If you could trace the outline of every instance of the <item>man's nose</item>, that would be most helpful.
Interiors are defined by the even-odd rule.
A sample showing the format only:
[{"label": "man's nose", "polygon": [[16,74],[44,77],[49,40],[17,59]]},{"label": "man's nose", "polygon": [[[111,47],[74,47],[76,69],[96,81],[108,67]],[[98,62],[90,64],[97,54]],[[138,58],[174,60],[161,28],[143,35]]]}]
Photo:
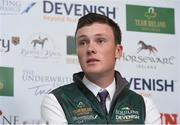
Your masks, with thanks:
[{"label": "man's nose", "polygon": [[94,53],[95,55],[96,51],[96,46],[95,42],[91,41],[90,40],[87,50],[88,55],[89,54]]}]

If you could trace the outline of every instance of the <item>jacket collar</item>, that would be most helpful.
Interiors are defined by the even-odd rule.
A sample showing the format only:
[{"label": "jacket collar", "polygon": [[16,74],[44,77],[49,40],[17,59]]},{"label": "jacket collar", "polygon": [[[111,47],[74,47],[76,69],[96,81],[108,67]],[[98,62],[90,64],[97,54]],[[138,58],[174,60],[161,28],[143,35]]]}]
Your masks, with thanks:
[{"label": "jacket collar", "polygon": [[[122,77],[120,73],[117,71],[115,71],[115,75],[116,87],[115,95],[113,96],[119,95],[119,94],[125,87],[129,88],[129,84],[126,79]],[[84,72],[79,72],[74,74],[73,73],[73,78],[74,82],[79,82],[77,83],[81,82],[82,84],[82,80],[84,76]]]}]

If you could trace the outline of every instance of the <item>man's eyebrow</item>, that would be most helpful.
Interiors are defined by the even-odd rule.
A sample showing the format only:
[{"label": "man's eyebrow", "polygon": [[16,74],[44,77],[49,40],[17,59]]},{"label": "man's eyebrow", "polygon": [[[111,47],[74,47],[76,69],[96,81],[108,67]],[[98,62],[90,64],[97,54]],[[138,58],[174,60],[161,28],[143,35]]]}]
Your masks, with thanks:
[{"label": "man's eyebrow", "polygon": [[[88,36],[84,34],[81,35],[77,36],[77,39],[86,38]],[[106,36],[106,34],[98,33],[93,36]]]},{"label": "man's eyebrow", "polygon": [[100,34],[95,34],[95,36],[106,36],[106,34],[98,33]]},{"label": "man's eyebrow", "polygon": [[83,34],[77,37],[77,39],[78,39],[82,38],[87,37],[87,36]]}]

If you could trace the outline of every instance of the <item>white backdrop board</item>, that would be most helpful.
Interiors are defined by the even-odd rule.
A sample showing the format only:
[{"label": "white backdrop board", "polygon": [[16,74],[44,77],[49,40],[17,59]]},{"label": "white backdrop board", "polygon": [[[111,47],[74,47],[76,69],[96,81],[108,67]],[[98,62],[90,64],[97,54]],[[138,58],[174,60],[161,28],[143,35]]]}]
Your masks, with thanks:
[{"label": "white backdrop board", "polygon": [[[160,111],[162,124],[176,124],[180,123],[179,115],[180,111],[178,107],[180,103],[179,98],[180,94],[178,90],[180,89],[179,80],[179,51],[180,44],[178,43],[179,39],[179,29],[180,13],[179,9],[180,3],[178,0],[158,0],[113,0],[109,1],[101,0],[88,0],[90,1],[78,0],[71,1],[63,0],[1,0],[0,3],[0,124],[37,123],[42,122],[40,116],[40,105],[44,95],[48,93],[55,88],[72,82],[72,74],[81,70],[75,52],[74,34],[78,18],[89,12],[94,12],[106,15],[118,23],[122,31],[123,56],[116,64],[116,70],[120,71],[123,76],[129,81],[131,89],[145,96],[152,98]],[[143,49],[142,46],[143,43],[150,47],[147,49]]]}]

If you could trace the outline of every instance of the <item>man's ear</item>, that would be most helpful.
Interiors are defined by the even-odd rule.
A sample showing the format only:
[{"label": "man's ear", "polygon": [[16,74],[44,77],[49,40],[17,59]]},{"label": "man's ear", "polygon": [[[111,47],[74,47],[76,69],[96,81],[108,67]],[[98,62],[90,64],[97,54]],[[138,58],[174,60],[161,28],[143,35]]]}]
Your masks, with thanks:
[{"label": "man's ear", "polygon": [[121,44],[117,44],[116,47],[115,57],[116,59],[120,59],[122,55],[123,47]]}]

